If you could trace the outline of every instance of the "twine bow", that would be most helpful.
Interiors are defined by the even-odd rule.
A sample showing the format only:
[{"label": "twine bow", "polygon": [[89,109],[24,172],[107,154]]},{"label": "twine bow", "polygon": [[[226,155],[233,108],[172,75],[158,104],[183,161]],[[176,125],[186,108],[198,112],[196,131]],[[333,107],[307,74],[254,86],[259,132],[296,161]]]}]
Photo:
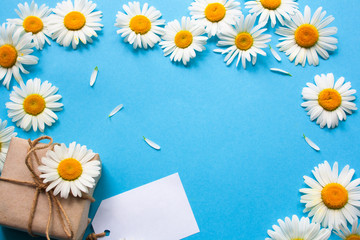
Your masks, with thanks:
[{"label": "twine bow", "polygon": [[[38,165],[40,165],[40,161],[38,156],[36,153],[37,150],[45,149],[51,147],[53,148],[55,145],[52,138],[48,136],[43,136],[31,141],[29,138],[28,141],[30,147],[28,151],[25,159],[25,163],[28,169],[32,173],[33,182],[29,181],[24,181],[4,178],[0,177],[0,180],[13,183],[29,186],[35,188],[35,194],[33,200],[32,207],[30,211],[27,229],[28,233],[32,236],[35,236],[32,231],[33,221],[40,192],[44,192],[47,196],[49,207],[49,212],[47,224],[45,233],[47,240],[50,240],[49,231],[52,219],[53,205],[54,205],[64,231],[68,239],[73,239],[74,234],[70,220],[58,198],[53,195],[53,189],[47,192],[46,189],[50,183],[44,184],[41,178],[35,171],[33,166],[33,162],[31,158],[33,156]],[[86,194],[81,199],[87,199],[94,203],[95,199],[90,196]],[[37,146],[38,143],[43,140],[49,140],[50,142],[41,146]]]}]

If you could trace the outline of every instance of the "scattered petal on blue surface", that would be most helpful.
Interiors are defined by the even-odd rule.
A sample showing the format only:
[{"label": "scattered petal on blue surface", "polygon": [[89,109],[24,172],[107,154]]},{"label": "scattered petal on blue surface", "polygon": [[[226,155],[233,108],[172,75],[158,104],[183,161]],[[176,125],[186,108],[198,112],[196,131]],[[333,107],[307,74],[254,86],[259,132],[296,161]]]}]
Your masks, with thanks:
[{"label": "scattered petal on blue surface", "polygon": [[143,137],[146,143],[153,148],[157,150],[160,150],[160,146],[152,141],[144,137]]},{"label": "scattered petal on blue surface", "polygon": [[121,110],[123,108],[123,104],[121,104],[119,105],[112,110],[108,117],[111,117]]}]

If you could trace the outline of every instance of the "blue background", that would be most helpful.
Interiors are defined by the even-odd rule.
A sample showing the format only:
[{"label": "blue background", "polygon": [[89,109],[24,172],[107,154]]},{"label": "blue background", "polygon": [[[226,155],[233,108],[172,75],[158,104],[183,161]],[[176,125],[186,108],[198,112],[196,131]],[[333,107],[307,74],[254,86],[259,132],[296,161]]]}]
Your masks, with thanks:
[{"label": "blue background", "polygon": [[[36,54],[40,59],[39,65],[26,67],[32,73],[23,76],[24,80],[37,77],[43,81],[48,80],[59,88],[59,92],[63,97],[64,110],[57,113],[59,119],[55,125],[45,130],[45,134],[52,136],[56,142],[68,143],[75,141],[88,146],[100,154],[103,164],[103,174],[94,195],[97,200],[91,207],[90,217],[93,217],[102,199],[107,198],[177,172],[180,176],[201,232],[186,239],[192,240],[227,239],[265,239],[267,232],[278,219],[293,215],[304,216],[298,189],[305,187],[302,176],[310,175],[313,167],[327,159],[331,165],[337,160],[341,169],[348,163],[355,171],[360,171],[359,150],[360,117],[357,111],[335,129],[322,129],[310,120],[301,106],[301,91],[307,82],[313,82],[313,77],[317,74],[333,72],[336,79],[343,75],[347,81],[351,81],[354,89],[360,90],[359,54],[360,50],[360,32],[357,0],[340,1],[335,0],[299,1],[301,12],[307,4],[312,8],[312,13],[319,5],[336,19],[330,26],[337,26],[338,50],[331,54],[329,60],[320,60],[320,66],[294,66],[281,52],[282,62],[278,63],[267,48],[268,57],[260,56],[254,68],[248,64],[247,71],[233,64],[227,67],[223,61],[224,56],[212,52],[216,47],[217,38],[209,39],[205,52],[198,54],[188,67],[170,62],[158,45],[148,50],[134,50],[116,32],[115,15],[127,1],[108,0],[96,1],[98,10],[103,11],[103,30],[93,44],[84,45],[75,50],[59,46],[56,42]],[[177,0],[157,1],[149,0],[149,4],[161,11],[165,20],[169,21],[189,15],[188,7],[192,0]],[[18,0],[1,1],[0,22],[17,17],[15,10]],[[27,234],[0,227],[0,239],[31,239]],[[0,86],[0,118],[11,122],[4,107],[11,92]],[[309,147],[302,137],[303,132],[321,147],[321,152],[316,152]],[[26,132],[16,127],[19,138],[37,138],[42,133]],[[143,135],[162,146],[161,151],[153,150],[142,140]],[[89,86],[90,75],[95,66],[99,66],[99,75],[93,88]],[[276,74],[269,71],[272,66],[290,71],[293,77]],[[107,117],[110,111],[121,102],[125,108],[112,118]],[[278,37],[271,28],[273,48],[278,42]],[[55,7],[57,1],[47,1],[49,7]],[[247,11],[242,0],[241,6],[245,15]],[[339,239],[335,235],[330,239]]]}]

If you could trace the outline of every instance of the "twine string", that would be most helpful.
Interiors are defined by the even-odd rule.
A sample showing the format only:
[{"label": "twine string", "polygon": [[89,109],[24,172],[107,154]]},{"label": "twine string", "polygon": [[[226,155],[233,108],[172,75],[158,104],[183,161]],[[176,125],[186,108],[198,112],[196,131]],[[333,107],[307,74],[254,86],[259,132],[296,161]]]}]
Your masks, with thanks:
[{"label": "twine string", "polygon": [[106,232],[101,232],[103,233],[99,233],[97,234],[93,233],[89,234],[86,238],[86,240],[98,240],[96,239],[101,238],[105,236],[106,236]]}]

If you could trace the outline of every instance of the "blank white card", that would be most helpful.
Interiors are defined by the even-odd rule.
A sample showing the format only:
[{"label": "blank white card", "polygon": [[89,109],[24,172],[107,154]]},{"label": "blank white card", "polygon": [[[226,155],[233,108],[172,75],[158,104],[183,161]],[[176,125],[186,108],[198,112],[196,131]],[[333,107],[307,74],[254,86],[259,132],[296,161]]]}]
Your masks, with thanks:
[{"label": "blank white card", "polygon": [[105,230],[110,230],[110,235],[101,239],[119,240],[123,238],[127,240],[178,240],[199,232],[199,229],[189,203],[178,173],[172,175],[134,189],[104,200],[101,203],[92,222],[93,227],[96,233],[102,232]]}]

